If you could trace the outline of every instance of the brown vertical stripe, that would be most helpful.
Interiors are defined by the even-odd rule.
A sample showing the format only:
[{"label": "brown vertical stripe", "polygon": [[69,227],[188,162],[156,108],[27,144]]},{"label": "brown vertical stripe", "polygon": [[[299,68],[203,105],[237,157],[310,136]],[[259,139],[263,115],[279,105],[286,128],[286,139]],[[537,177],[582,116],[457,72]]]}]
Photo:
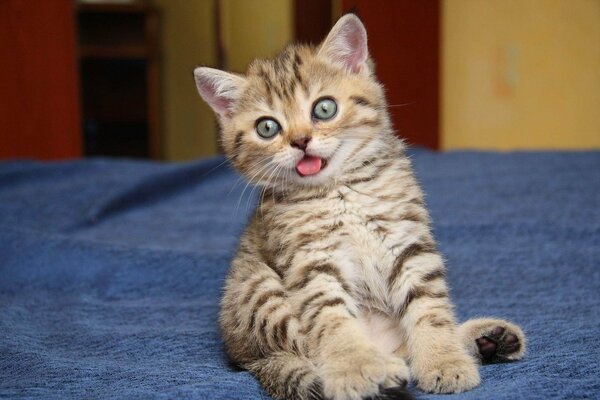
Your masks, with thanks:
[{"label": "brown vertical stripe", "polygon": [[435,247],[431,244],[427,243],[413,243],[405,248],[402,252],[396,259],[393,266],[392,270],[388,278],[388,288],[392,287],[396,280],[400,275],[405,262],[409,259],[424,253],[430,253],[435,251]]}]

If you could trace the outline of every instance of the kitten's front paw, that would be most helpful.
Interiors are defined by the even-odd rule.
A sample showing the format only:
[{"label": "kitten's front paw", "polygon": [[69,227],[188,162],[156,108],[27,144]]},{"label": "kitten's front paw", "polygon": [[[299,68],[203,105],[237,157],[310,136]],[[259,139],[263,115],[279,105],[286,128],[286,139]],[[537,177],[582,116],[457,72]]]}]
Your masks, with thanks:
[{"label": "kitten's front paw", "polygon": [[375,351],[364,351],[355,351],[335,360],[329,359],[323,369],[323,389],[325,397],[334,400],[359,400],[373,396],[376,396],[379,392],[379,386],[383,383],[386,378],[386,364],[384,359]]},{"label": "kitten's front paw", "polygon": [[478,367],[473,359],[467,355],[460,354],[447,357],[441,360],[429,361],[426,366],[416,373],[416,378],[418,382],[417,386],[424,391],[432,393],[460,393],[471,389],[477,386],[480,382]]},{"label": "kitten's front paw", "polygon": [[397,357],[386,357],[386,378],[383,384],[383,388],[405,387],[410,379],[410,374],[409,369],[404,359]]}]

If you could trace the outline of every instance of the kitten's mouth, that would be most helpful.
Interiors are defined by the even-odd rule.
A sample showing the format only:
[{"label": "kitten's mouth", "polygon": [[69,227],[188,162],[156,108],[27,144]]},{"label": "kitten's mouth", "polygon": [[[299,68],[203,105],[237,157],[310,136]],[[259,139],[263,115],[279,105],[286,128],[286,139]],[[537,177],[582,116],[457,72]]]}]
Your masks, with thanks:
[{"label": "kitten's mouth", "polygon": [[325,168],[327,164],[327,160],[322,158],[305,154],[303,158],[296,163],[296,170],[299,175],[303,177],[315,175]]}]

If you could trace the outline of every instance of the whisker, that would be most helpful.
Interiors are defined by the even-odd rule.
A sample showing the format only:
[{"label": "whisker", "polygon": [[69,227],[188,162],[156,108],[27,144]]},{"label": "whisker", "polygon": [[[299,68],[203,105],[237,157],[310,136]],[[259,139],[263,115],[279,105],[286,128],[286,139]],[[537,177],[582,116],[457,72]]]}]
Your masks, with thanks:
[{"label": "whisker", "polygon": [[[252,180],[259,174],[267,169],[267,173],[272,161],[269,161],[264,165],[259,168],[248,180],[241,194],[236,207],[235,215],[237,216],[242,199],[245,192],[250,184],[252,184]],[[253,188],[250,193],[250,199],[254,191],[254,188]]]},{"label": "whisker", "polygon": [[202,177],[205,177],[216,170],[220,167],[227,163],[229,160],[226,158],[223,162],[219,163],[219,164],[208,171],[204,174],[203,173]]},{"label": "whisker", "polygon": [[411,105],[416,104],[416,101],[414,101],[412,102],[399,104],[389,105],[387,106],[388,108],[393,107],[403,107]]},{"label": "whisker", "polygon": [[[241,173],[240,175],[236,181],[232,186],[228,193],[229,196],[231,193],[244,177]],[[249,167],[250,170],[254,168],[261,163],[267,161],[270,157],[270,155],[259,160]]]},{"label": "whisker", "polygon": [[266,191],[269,187],[271,180],[271,179],[276,172],[282,167],[281,163],[280,165],[276,165],[267,179],[267,181],[263,188],[259,197],[259,205],[261,212],[262,213],[264,202],[264,196],[266,192]]}]

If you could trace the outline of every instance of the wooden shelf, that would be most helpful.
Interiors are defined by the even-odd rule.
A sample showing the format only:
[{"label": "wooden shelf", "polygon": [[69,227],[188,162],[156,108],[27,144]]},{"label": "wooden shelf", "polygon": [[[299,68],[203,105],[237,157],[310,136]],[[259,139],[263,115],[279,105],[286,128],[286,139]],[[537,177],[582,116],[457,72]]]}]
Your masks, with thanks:
[{"label": "wooden shelf", "polygon": [[80,47],[80,58],[97,59],[144,59],[150,56],[151,52],[146,46],[128,46],[124,45],[114,46],[90,45],[84,45]]},{"label": "wooden shelf", "polygon": [[153,8],[148,3],[144,2],[135,2],[126,4],[110,3],[79,3],[77,7],[79,12],[104,13],[143,13],[152,12]]},{"label": "wooden shelf", "polygon": [[159,108],[159,11],[148,2],[141,0],[129,4],[109,3],[84,3],[78,5],[79,56],[82,88],[82,101],[85,125],[85,148],[88,155],[108,155],[161,158],[162,153]]}]

